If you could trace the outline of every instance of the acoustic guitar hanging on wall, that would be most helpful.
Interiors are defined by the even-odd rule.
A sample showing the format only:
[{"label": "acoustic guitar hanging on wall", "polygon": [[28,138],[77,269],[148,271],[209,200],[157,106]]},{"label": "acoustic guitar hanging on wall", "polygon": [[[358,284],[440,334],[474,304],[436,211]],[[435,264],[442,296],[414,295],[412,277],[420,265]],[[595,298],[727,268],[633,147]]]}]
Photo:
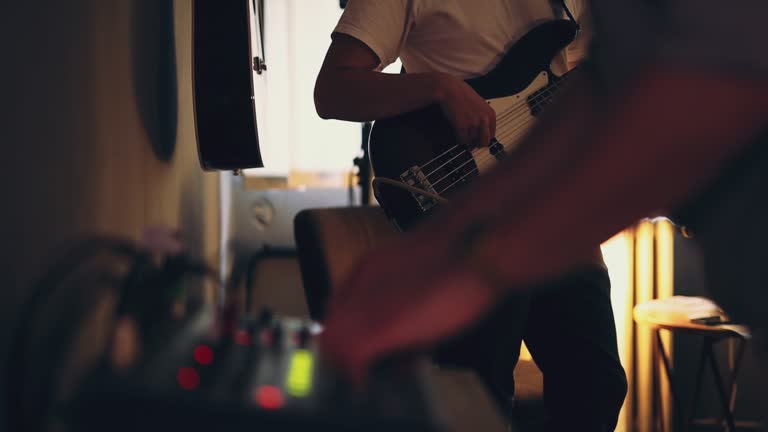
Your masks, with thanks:
[{"label": "acoustic guitar hanging on wall", "polygon": [[264,62],[261,18],[263,14],[260,2],[256,0],[193,0],[193,91],[196,135],[201,167],[205,170],[229,170],[238,172],[242,169],[263,167],[258,129],[256,101],[263,98],[262,89],[266,67]]}]

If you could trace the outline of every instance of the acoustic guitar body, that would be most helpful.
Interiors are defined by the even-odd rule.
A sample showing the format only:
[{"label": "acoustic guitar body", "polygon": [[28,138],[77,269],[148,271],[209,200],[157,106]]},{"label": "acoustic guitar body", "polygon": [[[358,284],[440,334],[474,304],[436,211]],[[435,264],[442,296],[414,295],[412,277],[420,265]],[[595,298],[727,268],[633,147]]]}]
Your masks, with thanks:
[{"label": "acoustic guitar body", "polygon": [[193,0],[193,81],[195,122],[200,163],[203,170],[234,170],[263,167],[254,102],[254,78],[256,57],[261,58],[260,47],[252,42],[260,39],[258,20],[254,20],[255,3],[250,0]]}]

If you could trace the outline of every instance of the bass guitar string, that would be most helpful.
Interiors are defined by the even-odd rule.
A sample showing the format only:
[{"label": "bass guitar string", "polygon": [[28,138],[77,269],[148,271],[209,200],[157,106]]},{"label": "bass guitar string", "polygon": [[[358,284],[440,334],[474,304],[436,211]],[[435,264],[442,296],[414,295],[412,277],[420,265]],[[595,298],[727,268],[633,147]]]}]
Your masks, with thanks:
[{"label": "bass guitar string", "polygon": [[[553,90],[557,90],[567,78],[564,78],[568,75],[564,75],[561,79],[543,88],[540,95],[546,94],[546,97],[541,98],[536,104],[530,107],[527,101],[518,104],[504,111],[497,116],[497,130],[522,117],[531,109],[539,107],[549,100],[554,94]],[[464,147],[463,151],[459,153],[450,160],[452,160],[461,155],[467,151],[466,147],[458,144],[451,147],[439,155],[422,165],[421,168],[424,169],[432,163],[438,161],[446,154],[458,147]],[[425,175],[428,178],[448,163],[446,162]],[[503,139],[497,139],[497,141],[503,143]],[[519,115],[511,117],[514,113]]]},{"label": "bass guitar string", "polygon": [[[433,188],[444,180],[450,178],[452,174],[453,174],[460,170],[467,165],[475,161],[475,167],[438,192],[441,194],[446,192],[465,178],[479,171],[478,164],[481,162],[485,162],[496,158],[492,155],[483,155],[476,158],[470,158],[459,166],[443,177],[434,183],[430,183],[433,187]],[[518,129],[522,128],[524,125],[523,123]]]},{"label": "bass guitar string", "polygon": [[[514,114],[522,110],[524,112],[529,110],[525,107],[529,103],[526,101],[513,106],[502,112],[497,117],[497,125],[502,125],[506,122],[515,120],[515,118],[509,118],[511,114]],[[553,94],[552,90],[556,90],[570,78],[570,74],[566,74],[558,78],[558,80],[551,83],[539,90],[537,90],[543,93],[547,93],[550,99]],[[434,162],[438,161],[443,155],[460,146],[457,144],[442,153],[426,163],[421,165],[422,169]]]},{"label": "bass guitar string", "polygon": [[[514,118],[508,119],[509,115],[515,114],[522,111],[521,115],[530,110],[526,107],[528,102],[523,102],[515,105],[502,112],[497,115],[497,129],[504,123],[515,120],[518,116]],[[462,147],[466,150],[466,147],[460,144],[456,144],[434,158],[421,165],[421,168],[424,169],[431,164],[440,160],[444,155],[457,148]],[[428,176],[441,168],[441,166],[432,171]]]},{"label": "bass guitar string", "polygon": [[[441,194],[446,192],[465,178],[479,171],[478,164],[481,162],[487,162],[496,158],[488,152],[487,154],[478,156],[477,158],[470,158],[459,166],[433,184],[432,183],[433,188],[437,184],[449,177],[454,173],[470,163],[475,161],[475,167],[469,171],[439,192]],[[526,132],[528,129],[522,130],[529,122],[534,121],[532,117],[525,122],[521,124],[511,132],[514,134],[516,132]]]},{"label": "bass guitar string", "polygon": [[[522,102],[505,110],[498,114],[497,119],[497,126],[503,126],[503,124],[516,119],[518,117],[510,118],[511,115],[516,113],[528,111],[526,107],[528,104],[527,99],[526,102]],[[570,77],[570,73],[566,73],[551,83],[539,89],[540,95],[535,96],[538,97],[542,94],[546,93],[549,99],[553,94],[552,90],[556,90],[564,84]],[[441,154],[426,163],[421,165],[422,169],[434,162],[438,161],[443,155],[460,146],[458,144],[449,148]],[[539,106],[540,104],[535,105]]]},{"label": "bass guitar string", "polygon": [[[442,181],[453,173],[457,171],[467,164],[474,161],[476,163],[474,168],[446,187],[446,188],[438,192],[441,194],[446,192],[460,182],[465,178],[479,171],[478,164],[480,162],[486,162],[496,158],[488,152],[487,154],[479,156],[475,159],[476,158],[471,158],[466,161],[460,166],[455,169],[445,177],[441,178],[438,182]],[[524,122],[512,131],[511,131],[513,135],[518,132],[520,132],[522,128],[532,121],[533,121],[533,118],[529,118],[526,122]],[[521,131],[526,133],[527,129]]]},{"label": "bass guitar string", "polygon": [[[462,146],[457,144],[430,161],[420,167],[423,169],[431,163],[438,160],[445,155],[445,154],[458,147],[462,147],[462,151],[452,157],[430,172],[425,175],[427,179],[457,158],[471,151],[466,146]],[[529,110],[527,107],[521,114],[514,117],[503,122],[497,126],[497,131],[499,131],[514,121],[524,117]],[[510,137],[508,136],[501,137],[501,133],[507,133],[504,130],[495,137],[496,141],[502,144]],[[535,108],[544,103],[543,100],[530,108]],[[515,107],[515,111],[519,111],[518,107]]]},{"label": "bass guitar string", "polygon": [[478,170],[476,168],[438,193],[437,194],[422,188],[416,187],[399,180],[381,177],[377,177],[372,180],[372,186],[377,192],[381,189],[381,185],[387,185],[399,188],[415,194],[421,195],[435,200],[440,203],[447,203],[450,201],[441,195],[460,181],[467,176]]}]

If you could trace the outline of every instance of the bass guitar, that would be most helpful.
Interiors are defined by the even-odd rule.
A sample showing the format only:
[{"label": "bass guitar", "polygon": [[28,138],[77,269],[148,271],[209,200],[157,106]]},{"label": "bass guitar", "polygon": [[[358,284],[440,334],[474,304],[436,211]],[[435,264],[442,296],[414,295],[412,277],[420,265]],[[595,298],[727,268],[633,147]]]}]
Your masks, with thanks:
[{"label": "bass guitar", "polygon": [[538,116],[546,107],[570,75],[557,76],[550,70],[553,57],[575,39],[579,27],[571,20],[554,20],[539,25],[527,33],[511,47],[499,64],[488,74],[466,81],[496,112],[497,127],[496,135],[488,147],[471,149],[457,144],[452,127],[437,105],[375,122],[369,137],[369,149],[374,175],[374,192],[378,202],[399,229],[407,230],[436,207],[478,176],[490,169],[519,144]]}]

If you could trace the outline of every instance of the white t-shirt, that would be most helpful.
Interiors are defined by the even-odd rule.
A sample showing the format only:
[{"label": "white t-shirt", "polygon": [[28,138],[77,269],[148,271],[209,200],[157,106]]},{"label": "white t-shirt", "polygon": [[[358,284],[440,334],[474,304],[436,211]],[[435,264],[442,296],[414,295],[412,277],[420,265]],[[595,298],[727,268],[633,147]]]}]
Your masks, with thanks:
[{"label": "white t-shirt", "polygon": [[[554,18],[552,6],[549,0],[350,0],[334,32],[347,34],[363,42],[375,52],[381,63],[378,67],[383,68],[400,58],[408,73],[431,72],[443,72],[464,79],[482,75],[490,71],[499,62],[510,47],[535,25]],[[553,70],[557,73],[564,73],[566,61],[577,62],[584,56],[588,42],[589,32],[582,17],[587,17],[584,0],[567,0],[568,7],[582,26],[582,30],[574,43],[553,61]]]}]

